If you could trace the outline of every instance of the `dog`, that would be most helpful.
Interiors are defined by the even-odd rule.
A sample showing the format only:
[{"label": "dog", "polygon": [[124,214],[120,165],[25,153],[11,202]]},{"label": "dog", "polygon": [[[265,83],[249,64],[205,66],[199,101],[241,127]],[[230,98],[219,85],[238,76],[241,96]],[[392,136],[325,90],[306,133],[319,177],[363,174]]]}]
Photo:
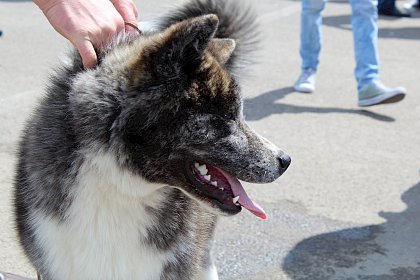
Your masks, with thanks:
[{"label": "dog", "polygon": [[217,272],[210,255],[213,233],[219,215],[229,216],[239,213],[243,207],[260,218],[266,218],[264,210],[248,197],[239,180],[255,183],[269,183],[278,178],[288,167],[291,161],[289,156],[267,140],[253,131],[244,121],[240,88],[240,72],[254,43],[255,36],[255,19],[249,9],[243,10],[234,1],[192,0],[164,15],[155,22],[153,30],[119,35],[110,45],[98,50],[99,63],[94,69],[84,69],[79,55],[74,51],[52,77],[45,94],[25,127],[19,147],[14,196],[17,231],[23,249],[43,280],[84,279],[218,279]]}]

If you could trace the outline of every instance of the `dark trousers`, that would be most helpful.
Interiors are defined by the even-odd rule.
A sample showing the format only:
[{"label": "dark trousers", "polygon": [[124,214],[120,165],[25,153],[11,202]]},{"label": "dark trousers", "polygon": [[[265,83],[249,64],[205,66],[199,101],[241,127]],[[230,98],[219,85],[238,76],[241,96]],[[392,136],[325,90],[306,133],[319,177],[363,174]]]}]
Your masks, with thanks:
[{"label": "dark trousers", "polygon": [[385,10],[383,9],[389,10],[393,10],[395,7],[395,1],[397,0],[378,0],[378,10]]}]

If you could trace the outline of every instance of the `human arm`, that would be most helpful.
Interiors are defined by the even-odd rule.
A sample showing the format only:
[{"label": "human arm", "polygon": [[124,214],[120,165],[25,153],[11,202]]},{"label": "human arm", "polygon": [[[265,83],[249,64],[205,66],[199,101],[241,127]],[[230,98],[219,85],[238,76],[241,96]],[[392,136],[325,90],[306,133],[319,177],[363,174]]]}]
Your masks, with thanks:
[{"label": "human arm", "polygon": [[88,68],[94,67],[97,63],[97,58],[95,49],[107,43],[119,32],[125,29],[125,22],[137,25],[137,10],[133,1],[134,0],[33,0],[42,11],[56,31],[69,40],[78,50],[82,58],[84,66]]}]

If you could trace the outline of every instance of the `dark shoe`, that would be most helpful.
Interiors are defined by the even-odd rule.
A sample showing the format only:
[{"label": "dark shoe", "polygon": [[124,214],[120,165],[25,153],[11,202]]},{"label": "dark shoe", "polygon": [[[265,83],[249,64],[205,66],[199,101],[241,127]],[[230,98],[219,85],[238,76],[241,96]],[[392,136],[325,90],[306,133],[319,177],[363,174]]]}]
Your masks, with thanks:
[{"label": "dark shoe", "polygon": [[387,8],[384,8],[378,9],[378,14],[381,15],[396,17],[411,17],[411,14],[409,13],[405,13],[400,11],[398,8],[395,7],[391,9]]}]

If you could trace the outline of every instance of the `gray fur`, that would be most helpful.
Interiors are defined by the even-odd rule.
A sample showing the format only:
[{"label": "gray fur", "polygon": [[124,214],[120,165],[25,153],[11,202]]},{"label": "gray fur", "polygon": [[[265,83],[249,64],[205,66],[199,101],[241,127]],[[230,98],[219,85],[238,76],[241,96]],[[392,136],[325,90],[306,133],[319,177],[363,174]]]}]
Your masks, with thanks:
[{"label": "gray fur", "polygon": [[166,14],[162,20],[157,22],[160,28],[165,28],[172,24],[183,20],[189,17],[199,16],[205,14],[216,14],[219,18],[219,27],[216,32],[215,38],[229,38],[235,40],[237,46],[235,51],[226,65],[232,75],[238,80],[246,74],[246,70],[251,64],[255,60],[254,55],[256,49],[259,43],[259,31],[255,16],[251,6],[243,2],[239,4],[233,0],[222,1],[212,0],[196,0],[189,3],[170,13]]},{"label": "gray fur", "polygon": [[[35,217],[57,220],[59,225],[65,227],[69,220],[70,211],[78,199],[79,185],[83,177],[81,170],[88,160],[88,156],[103,153],[111,154],[118,168],[151,183],[164,186],[155,192],[164,199],[157,205],[150,205],[143,200],[148,225],[139,229],[138,239],[144,248],[169,255],[160,273],[152,279],[197,279],[199,272],[212,265],[209,253],[217,214],[236,214],[240,209],[224,210],[209,199],[203,197],[203,190],[192,184],[186,170],[193,161],[204,162],[218,167],[244,181],[262,183],[273,181],[283,173],[288,166],[282,166],[282,156],[287,158],[281,150],[267,148],[267,144],[250,129],[243,120],[240,88],[236,81],[237,69],[247,56],[246,52],[254,41],[254,19],[248,9],[242,15],[238,7],[234,6],[232,15],[227,13],[225,1],[205,0],[195,0],[162,18],[158,30],[143,34],[121,35],[109,46],[100,51],[100,64],[92,70],[85,70],[77,53],[71,54],[71,63],[61,67],[52,78],[45,95],[24,129],[19,150],[14,201],[17,227],[21,243],[28,257],[44,279],[58,279],[51,265],[45,245],[38,241],[39,229],[34,222]],[[206,49],[209,41],[216,37],[235,39],[237,46],[228,62],[218,63]]]}]

